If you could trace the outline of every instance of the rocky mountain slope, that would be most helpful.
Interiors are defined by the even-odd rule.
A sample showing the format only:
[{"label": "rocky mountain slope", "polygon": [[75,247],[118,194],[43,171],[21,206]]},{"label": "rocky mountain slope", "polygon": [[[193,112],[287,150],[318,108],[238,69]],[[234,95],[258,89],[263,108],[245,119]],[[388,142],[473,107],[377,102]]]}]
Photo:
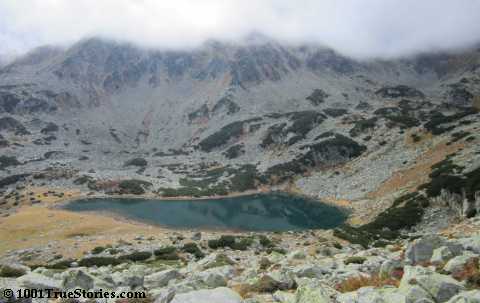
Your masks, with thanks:
[{"label": "rocky mountain slope", "polygon": [[211,196],[269,188],[279,188],[333,201],[347,200],[351,207],[365,210],[359,221],[369,221],[405,192],[415,192],[420,185],[430,182],[431,167],[448,157],[464,171],[447,171],[448,174],[462,173],[464,179],[480,165],[475,133],[477,129],[480,88],[480,52],[475,49],[455,54],[425,54],[412,58],[360,62],[340,55],[331,50],[308,45],[300,47],[285,46],[267,39],[250,43],[229,44],[212,41],[197,49],[186,51],[168,51],[146,50],[130,45],[89,38],[67,49],[44,47],[35,50],[0,70],[0,183],[7,199],[6,210],[15,208],[15,193],[10,190],[22,182],[38,186],[43,184],[109,194],[121,193],[142,194],[146,192],[161,196]]}]

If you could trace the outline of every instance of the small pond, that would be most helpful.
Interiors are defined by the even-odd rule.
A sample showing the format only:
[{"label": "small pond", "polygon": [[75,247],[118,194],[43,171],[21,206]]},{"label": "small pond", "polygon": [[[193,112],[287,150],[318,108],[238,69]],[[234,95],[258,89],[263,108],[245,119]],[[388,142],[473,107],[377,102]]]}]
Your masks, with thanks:
[{"label": "small pond", "polygon": [[188,229],[231,230],[246,231],[282,231],[314,229],[330,229],[342,224],[346,220],[347,214],[339,208],[306,198],[279,193],[269,193],[229,198],[197,200],[175,200],[171,201],[159,200],[116,198],[96,198],[72,201],[63,207],[68,210],[78,212],[105,212],[142,222],[171,228]]}]

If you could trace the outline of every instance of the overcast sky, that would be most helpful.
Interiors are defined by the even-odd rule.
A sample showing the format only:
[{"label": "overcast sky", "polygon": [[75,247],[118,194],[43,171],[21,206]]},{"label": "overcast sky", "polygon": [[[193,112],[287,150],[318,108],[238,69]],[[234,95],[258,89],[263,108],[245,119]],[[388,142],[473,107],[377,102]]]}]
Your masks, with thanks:
[{"label": "overcast sky", "polygon": [[241,39],[252,32],[259,32],[287,43],[317,43],[329,46],[344,54],[359,58],[401,56],[424,51],[457,49],[470,46],[480,41],[480,0],[0,0],[0,53],[19,53],[40,45],[49,44],[66,46],[85,37],[100,36],[132,42],[142,46],[158,48],[184,48],[197,46],[208,39],[233,40]]}]

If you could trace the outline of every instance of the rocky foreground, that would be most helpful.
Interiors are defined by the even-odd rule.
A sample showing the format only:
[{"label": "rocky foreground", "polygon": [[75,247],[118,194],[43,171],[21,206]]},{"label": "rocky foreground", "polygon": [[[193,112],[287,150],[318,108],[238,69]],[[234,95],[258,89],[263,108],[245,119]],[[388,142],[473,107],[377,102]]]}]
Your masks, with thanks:
[{"label": "rocky foreground", "polygon": [[[71,290],[75,289],[113,291],[146,291],[147,299],[111,299],[107,302],[146,302],[167,303],[194,302],[198,303],[283,302],[307,303],[322,302],[414,302],[418,303],[463,302],[480,302],[480,272],[479,265],[480,247],[480,218],[471,218],[448,229],[448,233],[412,236],[385,247],[367,249],[335,239],[329,232],[318,231],[278,234],[215,235],[208,233],[189,234],[187,238],[178,233],[176,237],[171,237],[168,245],[158,242],[153,238],[138,237],[134,243],[120,242],[114,245],[96,247],[77,260],[66,259],[59,255],[42,264],[32,264],[31,256],[42,252],[32,249],[11,252],[4,257],[0,273],[0,289],[15,289],[23,288]],[[0,297],[0,302],[19,302],[5,299]],[[38,299],[33,302],[47,302]]]}]

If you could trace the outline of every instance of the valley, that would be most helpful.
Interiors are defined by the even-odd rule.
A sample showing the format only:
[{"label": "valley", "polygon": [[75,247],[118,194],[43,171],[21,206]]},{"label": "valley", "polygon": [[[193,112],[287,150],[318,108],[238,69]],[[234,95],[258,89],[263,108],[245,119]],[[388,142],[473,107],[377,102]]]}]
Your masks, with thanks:
[{"label": "valley", "polygon": [[[190,302],[188,296],[204,291],[227,298],[221,303],[256,302],[378,302],[420,302],[477,302],[455,300],[454,295],[478,298],[478,213],[480,209],[480,49],[473,48],[454,53],[426,53],[404,58],[360,61],[342,55],[330,49],[313,45],[289,46],[266,37],[248,44],[211,41],[188,51],[148,50],[129,44],[98,38],[83,39],[69,48],[41,47],[0,68],[0,253],[2,278],[18,287],[38,284],[61,288],[68,284],[84,288],[147,289],[152,302]],[[257,197],[274,197],[289,194],[283,202],[265,202]],[[93,202],[87,212],[67,211],[65,205],[81,207]],[[161,203],[187,203],[184,208],[172,209]],[[103,213],[111,208],[113,203],[120,214]],[[304,208],[304,201],[314,201],[316,207]],[[263,228],[252,228],[255,217]],[[200,228],[210,223],[219,229]],[[218,206],[201,208],[200,202]],[[347,214],[333,224],[338,213]],[[157,224],[158,217],[170,224]],[[140,205],[146,210],[138,215]]]}]

